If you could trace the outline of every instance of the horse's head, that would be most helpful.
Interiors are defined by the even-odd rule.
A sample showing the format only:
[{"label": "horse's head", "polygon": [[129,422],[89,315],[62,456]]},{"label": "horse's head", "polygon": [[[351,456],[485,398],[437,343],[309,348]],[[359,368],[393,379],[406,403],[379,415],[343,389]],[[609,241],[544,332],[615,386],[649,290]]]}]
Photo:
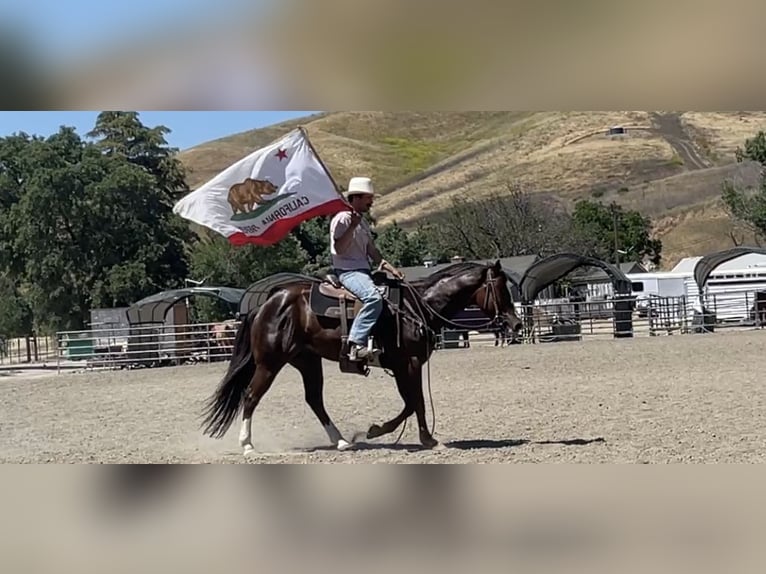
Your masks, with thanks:
[{"label": "horse's head", "polygon": [[522,320],[517,316],[509,287],[510,280],[498,260],[494,264],[482,265],[472,262],[458,263],[436,272],[415,284],[432,310],[451,317],[460,312],[468,306],[475,305],[489,317],[493,319],[496,327],[506,329],[513,338],[522,329]]},{"label": "horse's head", "polygon": [[474,292],[473,301],[486,315],[495,319],[499,326],[504,326],[511,332],[513,336],[521,330],[523,323],[516,313],[510,290],[509,279],[502,267],[499,259],[493,264],[485,267],[482,273],[482,285]]}]

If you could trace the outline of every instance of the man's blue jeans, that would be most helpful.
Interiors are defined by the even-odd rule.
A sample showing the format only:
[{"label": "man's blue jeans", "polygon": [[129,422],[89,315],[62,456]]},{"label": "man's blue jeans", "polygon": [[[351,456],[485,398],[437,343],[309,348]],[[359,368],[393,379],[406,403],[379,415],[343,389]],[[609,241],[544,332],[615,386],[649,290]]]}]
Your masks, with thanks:
[{"label": "man's blue jeans", "polygon": [[366,346],[370,332],[374,326],[381,313],[383,306],[382,296],[376,287],[369,272],[365,270],[338,270],[337,275],[343,286],[361,300],[363,306],[353,322],[349,334],[349,342]]}]

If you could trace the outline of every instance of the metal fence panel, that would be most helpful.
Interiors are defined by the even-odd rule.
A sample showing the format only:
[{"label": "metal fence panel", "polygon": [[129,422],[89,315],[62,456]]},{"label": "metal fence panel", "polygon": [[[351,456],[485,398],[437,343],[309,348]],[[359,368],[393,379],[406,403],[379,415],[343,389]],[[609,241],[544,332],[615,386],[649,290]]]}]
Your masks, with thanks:
[{"label": "metal fence panel", "polygon": [[87,368],[136,368],[218,361],[230,359],[239,322],[230,322],[225,324],[215,323],[176,325],[149,325],[102,329],[96,328],[85,331],[67,331],[57,333],[57,356],[59,365],[77,365]]},{"label": "metal fence panel", "polygon": [[[456,317],[465,321],[465,330],[447,329],[437,334],[438,349],[464,349],[476,345],[512,346],[511,342],[525,344],[612,339],[619,336],[639,337],[702,333],[735,328],[763,328],[766,323],[766,293],[738,292],[736,297],[718,292],[704,297],[702,306],[696,297],[651,297],[645,310],[636,310],[634,298],[624,298],[616,303],[611,299],[574,302],[562,299],[536,302],[529,306],[517,306],[525,327],[514,342],[497,335],[489,326],[481,332],[475,329],[488,321],[472,310]],[[26,344],[24,339],[7,341],[0,347],[0,361],[54,360],[60,365],[75,365],[87,368],[136,368],[229,360],[239,322],[177,325],[149,325],[120,328],[111,325],[107,328],[94,327],[86,331],[59,332],[52,343],[43,337]]]}]

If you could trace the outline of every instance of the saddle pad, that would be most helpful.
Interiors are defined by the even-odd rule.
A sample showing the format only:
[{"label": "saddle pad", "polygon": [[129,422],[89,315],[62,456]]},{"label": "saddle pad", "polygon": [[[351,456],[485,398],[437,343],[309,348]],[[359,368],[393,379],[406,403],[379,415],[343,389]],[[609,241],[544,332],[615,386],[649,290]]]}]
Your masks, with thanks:
[{"label": "saddle pad", "polygon": [[[334,318],[340,318],[341,314],[340,300],[337,295],[329,295],[325,292],[335,292],[339,291],[327,284],[316,284],[312,286],[309,296],[309,304],[311,309],[316,315]],[[359,300],[346,297],[346,315],[349,320],[354,318],[360,305]]]}]

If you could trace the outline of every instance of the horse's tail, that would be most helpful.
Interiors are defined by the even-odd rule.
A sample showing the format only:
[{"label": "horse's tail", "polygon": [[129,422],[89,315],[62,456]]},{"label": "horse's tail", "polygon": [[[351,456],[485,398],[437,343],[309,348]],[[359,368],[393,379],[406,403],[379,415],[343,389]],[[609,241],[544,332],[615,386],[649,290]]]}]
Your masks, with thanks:
[{"label": "horse's tail", "polygon": [[204,433],[214,438],[222,438],[231,426],[240,408],[244,394],[255,372],[256,367],[251,347],[251,337],[250,333],[255,314],[248,313],[242,322],[237,332],[228,371],[214,393],[207,402],[203,424],[205,426]]}]

